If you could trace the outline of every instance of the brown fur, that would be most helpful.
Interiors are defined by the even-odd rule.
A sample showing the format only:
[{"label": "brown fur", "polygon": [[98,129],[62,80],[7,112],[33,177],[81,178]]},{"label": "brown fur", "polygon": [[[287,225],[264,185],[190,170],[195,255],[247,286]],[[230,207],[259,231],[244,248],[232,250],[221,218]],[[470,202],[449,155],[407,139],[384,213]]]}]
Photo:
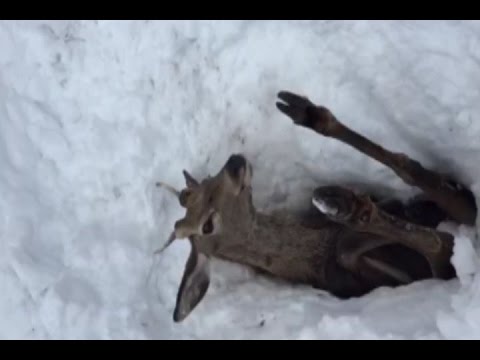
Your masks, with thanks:
[{"label": "brown fur", "polygon": [[[277,103],[278,109],[292,119],[297,125],[306,127],[320,134],[338,139],[391,168],[407,183],[423,190],[430,202],[416,201],[409,205],[376,203],[367,196],[334,186],[317,188],[312,198],[331,209],[324,214],[314,207],[306,214],[279,212],[264,215],[253,207],[251,189],[252,167],[242,155],[232,155],[218,174],[199,182],[184,171],[187,187],[180,192],[172,191],[178,195],[180,204],[186,208],[185,217],[176,222],[173,237],[188,238],[193,248],[186,266],[177,298],[174,321],[183,321],[206,294],[209,282],[208,259],[213,257],[246,265],[273,276],[295,283],[309,284],[343,298],[362,295],[380,286],[396,286],[427,278],[450,279],[456,275],[450,261],[453,248],[453,235],[435,230],[435,225],[447,218],[470,225],[475,222],[477,209],[472,194],[465,188],[439,174],[423,168],[420,164],[404,155],[392,153],[351,130],[337,120],[328,109],[313,104],[307,98],[283,91],[278,94],[283,103]],[[423,218],[427,204],[438,215],[435,221]]]}]

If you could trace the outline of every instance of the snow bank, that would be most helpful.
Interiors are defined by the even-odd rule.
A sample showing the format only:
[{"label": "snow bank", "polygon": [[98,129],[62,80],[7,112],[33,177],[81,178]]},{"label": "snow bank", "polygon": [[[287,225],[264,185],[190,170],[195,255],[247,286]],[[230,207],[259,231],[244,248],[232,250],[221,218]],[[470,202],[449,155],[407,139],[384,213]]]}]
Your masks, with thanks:
[{"label": "snow bank", "polygon": [[405,152],[430,167],[453,172],[479,195],[480,115],[480,22],[296,22],[187,22],[0,21],[0,158],[3,165],[0,175],[0,281],[3,291],[0,301],[0,338],[147,339],[160,338],[307,339],[330,338],[397,339],[480,338],[480,286],[476,229],[454,228],[457,238],[454,261],[461,279],[446,283],[428,281],[397,289],[380,289],[361,299],[341,302],[305,287],[295,287],[255,276],[248,269],[220,262],[214,264],[212,286],[203,302],[182,325],[171,322],[175,296],[189,247],[183,242],[172,245],[161,258],[151,253],[166,241],[175,221],[183,214],[175,199],[153,187],[158,179],[180,187],[183,167],[199,177],[216,172],[232,152],[242,151],[254,165],[255,205],[266,210],[285,206],[294,208],[307,205],[312,188],[321,184],[340,182],[405,198],[414,194],[391,171],[342,144],[295,127],[274,108],[276,94],[281,88],[309,95],[315,102],[324,104],[349,126],[396,151]]}]

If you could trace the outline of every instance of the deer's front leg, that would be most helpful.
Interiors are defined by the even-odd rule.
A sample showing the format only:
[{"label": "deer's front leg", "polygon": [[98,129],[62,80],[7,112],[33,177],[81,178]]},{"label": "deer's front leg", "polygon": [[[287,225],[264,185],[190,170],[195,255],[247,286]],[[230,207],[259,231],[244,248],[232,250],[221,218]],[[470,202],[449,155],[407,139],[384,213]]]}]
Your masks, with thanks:
[{"label": "deer's front leg", "polygon": [[308,128],[322,135],[334,138],[350,146],[385,165],[394,171],[405,183],[420,188],[433,201],[453,219],[461,223],[469,225],[475,225],[477,210],[474,196],[470,191],[460,184],[438,173],[425,168],[417,161],[408,157],[404,154],[392,152],[375,143],[341,123],[327,108],[315,105],[309,99],[287,91],[280,91],[278,97],[285,103],[277,102],[276,106],[283,113],[292,119],[295,124]]},{"label": "deer's front leg", "polygon": [[335,133],[341,130],[340,127],[341,125],[332,113],[326,108],[322,106],[318,106],[313,103],[306,97],[301,96],[285,91],[280,91],[278,97],[285,103],[277,102],[276,105],[279,110],[293,120],[295,124],[315,131],[325,136],[335,137]]}]

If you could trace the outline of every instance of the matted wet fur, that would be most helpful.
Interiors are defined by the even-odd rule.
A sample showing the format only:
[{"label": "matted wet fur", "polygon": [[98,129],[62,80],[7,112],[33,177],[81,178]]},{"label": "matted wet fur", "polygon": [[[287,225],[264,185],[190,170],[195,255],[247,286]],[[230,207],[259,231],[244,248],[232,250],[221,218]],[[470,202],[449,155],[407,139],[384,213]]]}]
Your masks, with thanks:
[{"label": "matted wet fur", "polygon": [[456,276],[451,260],[454,242],[451,234],[435,229],[445,219],[472,226],[476,222],[477,210],[473,193],[453,179],[424,168],[421,164],[405,155],[389,151],[350,129],[338,120],[327,108],[313,104],[308,98],[282,90],[278,95],[277,108],[297,125],[342,142],[389,167],[406,183],[421,189],[424,195],[404,204],[397,200],[375,201],[370,197],[339,186],[325,186],[314,189],[310,210],[303,214],[295,214],[284,211],[267,214],[258,212],[253,206],[251,185],[252,167],[242,154],[231,155],[223,167],[215,176],[198,181],[185,170],[186,187],[181,192],[167,186],[168,190],[175,194],[186,211],[184,218],[177,221],[167,246],[176,239],[189,239],[191,250],[178,292],[173,318],[175,322],[183,321],[198,305],[207,293],[209,285],[209,260],[213,257],[249,266],[266,274],[296,283],[301,283],[325,290],[340,298],[348,298],[363,295],[381,286],[398,286],[429,278],[451,279]]}]

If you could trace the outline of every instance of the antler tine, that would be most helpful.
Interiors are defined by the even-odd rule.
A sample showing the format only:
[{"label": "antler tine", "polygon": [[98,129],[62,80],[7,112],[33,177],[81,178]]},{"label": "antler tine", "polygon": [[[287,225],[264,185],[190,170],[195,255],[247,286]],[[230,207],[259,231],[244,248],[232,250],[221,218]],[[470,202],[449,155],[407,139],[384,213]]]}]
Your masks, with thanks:
[{"label": "antler tine", "polygon": [[178,197],[180,196],[180,192],[173,187],[163,182],[160,182],[160,181],[156,183],[157,188],[158,187],[163,187],[173,194],[177,196]]},{"label": "antler tine", "polygon": [[154,255],[162,253],[166,248],[170,246],[176,238],[175,233],[176,232],[172,232],[169,238],[164,246],[158,249],[154,252]]}]

